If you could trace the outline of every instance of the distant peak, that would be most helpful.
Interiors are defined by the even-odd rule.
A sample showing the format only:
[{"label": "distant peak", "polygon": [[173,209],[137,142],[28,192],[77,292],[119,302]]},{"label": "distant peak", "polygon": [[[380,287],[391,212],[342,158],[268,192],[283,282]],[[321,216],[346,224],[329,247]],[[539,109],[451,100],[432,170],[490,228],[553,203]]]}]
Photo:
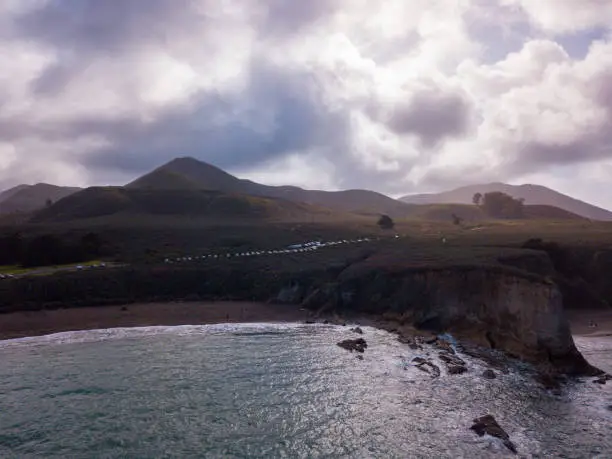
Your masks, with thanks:
[{"label": "distant peak", "polygon": [[207,164],[209,164],[201,160],[188,156],[184,156],[186,157],[178,157],[170,161],[170,163],[190,163]]},{"label": "distant peak", "polygon": [[206,168],[221,170],[220,168],[214,165],[204,161],[191,157],[178,157],[166,163],[164,167],[178,167],[182,168],[191,167],[196,167],[200,168],[208,167]]}]

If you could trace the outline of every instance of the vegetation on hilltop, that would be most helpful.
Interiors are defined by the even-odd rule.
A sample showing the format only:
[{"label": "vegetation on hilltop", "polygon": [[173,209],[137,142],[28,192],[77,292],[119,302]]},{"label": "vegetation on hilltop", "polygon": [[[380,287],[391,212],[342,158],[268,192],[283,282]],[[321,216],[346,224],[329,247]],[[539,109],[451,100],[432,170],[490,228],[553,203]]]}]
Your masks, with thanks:
[{"label": "vegetation on hilltop", "polygon": [[212,190],[232,194],[239,194],[281,199],[332,209],[337,212],[355,212],[369,214],[376,214],[385,213],[395,217],[404,217],[409,214],[411,206],[374,191],[366,190],[352,190],[334,191],[308,190],[293,186],[270,186],[238,178],[210,164],[191,158],[177,158],[125,186],[131,189],[137,189],[141,188],[162,190],[182,188],[191,189],[195,187],[202,190]]},{"label": "vegetation on hilltop", "polygon": [[277,219],[302,217],[307,221],[310,214],[326,213],[326,210],[305,204],[284,200],[195,189],[137,189],[118,187],[107,187],[103,188],[93,187],[72,195],[36,213],[32,219],[33,223],[66,222],[81,219],[89,219],[122,214],[136,218],[141,215],[153,215],[169,217],[213,217],[221,219]]},{"label": "vegetation on hilltop", "polygon": [[[612,221],[612,212],[585,202],[543,186],[530,184],[516,186],[503,183],[487,183],[489,184],[470,185],[439,193],[420,194],[401,197],[401,201],[412,204],[424,205],[431,204],[474,204],[479,205],[484,194],[492,192],[500,192],[511,196],[516,199],[523,199],[526,205],[542,205],[556,207],[591,220]],[[480,198],[477,203],[473,199],[479,194]]]}]

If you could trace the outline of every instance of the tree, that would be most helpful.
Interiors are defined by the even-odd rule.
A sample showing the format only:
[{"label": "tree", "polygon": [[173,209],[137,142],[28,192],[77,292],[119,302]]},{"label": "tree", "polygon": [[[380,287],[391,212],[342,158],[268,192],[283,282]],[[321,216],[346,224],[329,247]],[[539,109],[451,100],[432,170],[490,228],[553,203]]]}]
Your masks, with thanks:
[{"label": "tree", "polygon": [[463,223],[463,218],[460,217],[453,213],[451,216],[453,221],[453,224],[459,226]]},{"label": "tree", "polygon": [[524,204],[522,200],[516,199],[509,195],[501,192],[491,192],[489,193],[485,193],[482,199],[482,207],[486,215],[496,218],[518,219],[523,217]]},{"label": "tree", "polygon": [[382,229],[389,230],[394,228],[394,221],[387,215],[381,215],[377,223],[380,228]]},{"label": "tree", "polygon": [[482,193],[478,192],[474,194],[472,201],[476,206],[480,206],[483,196]]}]

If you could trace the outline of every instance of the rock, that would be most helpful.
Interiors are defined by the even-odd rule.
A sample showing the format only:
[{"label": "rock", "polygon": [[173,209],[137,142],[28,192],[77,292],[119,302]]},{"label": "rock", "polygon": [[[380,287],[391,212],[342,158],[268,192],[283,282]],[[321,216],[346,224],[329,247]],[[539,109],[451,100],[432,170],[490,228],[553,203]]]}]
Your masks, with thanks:
[{"label": "rock", "polygon": [[462,359],[455,355],[450,354],[446,351],[444,351],[439,353],[439,358],[446,364],[447,370],[450,375],[455,375],[462,374],[468,371],[465,363]]},{"label": "rock", "polygon": [[337,343],[337,345],[351,352],[355,351],[363,353],[368,346],[366,341],[362,338],[358,338],[353,340],[349,339]]},{"label": "rock", "polygon": [[535,376],[535,380],[543,386],[547,390],[551,390],[555,391],[560,389],[560,379],[557,375],[541,371]]},{"label": "rock", "polygon": [[483,377],[487,379],[496,379],[496,374],[493,370],[489,369],[486,369],[482,374]]},{"label": "rock", "polygon": [[125,306],[122,306],[121,309],[121,311],[126,311],[129,309]]},{"label": "rock", "polygon": [[492,415],[485,415],[485,416],[478,418],[473,421],[475,423],[469,428],[478,434],[476,435],[483,436],[486,434],[500,439],[507,448],[515,454],[517,453],[516,447],[510,439],[509,435],[503,430]]},{"label": "rock", "polygon": [[415,357],[412,362],[416,363],[416,367],[420,370],[429,374],[433,377],[439,377],[441,373],[440,368],[429,360],[419,357]]},{"label": "rock", "polygon": [[445,352],[439,352],[439,357],[443,362],[447,364],[460,366],[464,366],[467,364],[462,359],[455,355],[452,355]]},{"label": "rock", "polygon": [[359,327],[354,327],[356,328],[351,328],[351,331],[358,334],[363,334],[363,330]]},{"label": "rock", "polygon": [[607,374],[603,374],[593,381],[593,382],[597,384],[604,385],[609,381],[612,381],[612,375]]},{"label": "rock", "polygon": [[447,370],[450,375],[455,375],[462,374],[468,371],[466,367],[465,366],[455,365],[447,365]]},{"label": "rock", "polygon": [[306,319],[305,324],[313,324],[316,322],[312,320],[307,320]]},{"label": "rock", "polygon": [[401,343],[406,344],[413,350],[423,350],[423,347],[421,343],[421,339],[418,338],[413,336],[406,333],[400,333],[397,340],[401,342]]},{"label": "rock", "polygon": [[357,357],[356,358],[359,360],[363,360],[363,355],[359,354],[355,356]]},{"label": "rock", "polygon": [[381,315],[392,309],[397,316],[408,315],[412,326],[437,333],[449,333],[482,346],[490,346],[492,336],[494,349],[537,365],[548,364],[558,371],[575,376],[597,376],[596,369],[587,362],[575,346],[563,304],[563,297],[558,286],[538,276],[505,267],[477,266],[470,268],[451,266],[443,270],[422,266],[417,269],[404,253],[382,249],[369,257],[350,264],[337,277],[327,290],[320,286],[321,292],[311,310],[327,304],[339,304],[336,298],[346,291],[354,292],[349,309],[351,313]]},{"label": "rock", "polygon": [[445,340],[441,339],[437,339],[434,343],[434,344],[437,348],[450,354],[455,354],[455,350],[452,347],[451,343]]},{"label": "rock", "polygon": [[330,323],[329,320],[325,320],[324,319],[323,324],[327,324],[326,325]]}]

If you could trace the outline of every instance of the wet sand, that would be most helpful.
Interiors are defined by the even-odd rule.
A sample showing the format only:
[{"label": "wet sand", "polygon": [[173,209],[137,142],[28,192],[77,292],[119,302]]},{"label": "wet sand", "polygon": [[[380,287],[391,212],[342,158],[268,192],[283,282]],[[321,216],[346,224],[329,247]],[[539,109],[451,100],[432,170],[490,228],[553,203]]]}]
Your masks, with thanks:
[{"label": "wet sand", "polygon": [[[286,305],[244,302],[176,302],[174,303],[140,303],[123,306],[107,306],[41,311],[26,311],[0,315],[0,339],[8,339],[29,336],[37,336],[66,331],[127,327],[135,327],[165,325],[196,325],[235,322],[301,322],[312,318],[310,312],[291,305]],[[570,322],[573,335],[587,337],[612,336],[612,310],[588,310],[584,311],[568,311],[567,315]],[[360,317],[354,322],[384,328],[377,320]]]},{"label": "wet sand", "polygon": [[595,337],[612,336],[612,310],[587,310],[583,311],[568,311],[567,313],[571,326],[572,334],[576,336],[591,337]]},{"label": "wet sand", "polygon": [[67,331],[128,327],[187,325],[196,325],[235,322],[302,322],[310,317],[308,311],[302,310],[295,306],[287,305],[241,302],[190,302],[188,303],[164,303],[132,304],[124,306],[111,306],[65,309],[46,311],[18,312],[0,315],[0,340],[30,336],[37,336]]}]

